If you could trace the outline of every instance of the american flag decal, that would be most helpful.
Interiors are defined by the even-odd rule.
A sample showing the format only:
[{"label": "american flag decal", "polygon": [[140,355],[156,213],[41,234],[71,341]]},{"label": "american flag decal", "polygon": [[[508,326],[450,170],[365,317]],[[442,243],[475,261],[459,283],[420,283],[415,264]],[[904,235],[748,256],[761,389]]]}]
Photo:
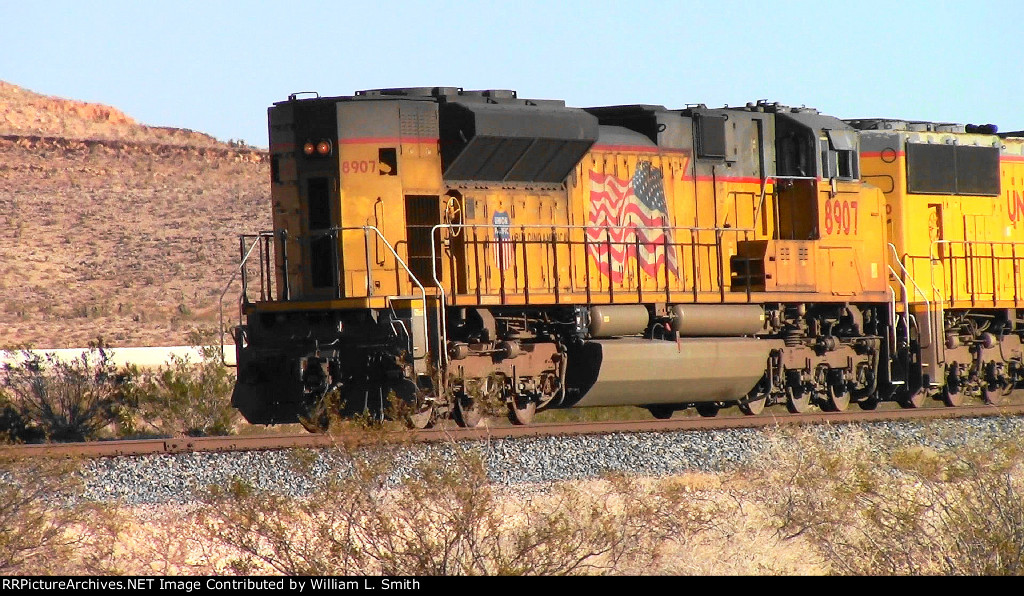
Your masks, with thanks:
[{"label": "american flag decal", "polygon": [[494,237],[493,252],[496,264],[500,271],[504,271],[510,268],[514,261],[514,250],[510,231],[511,219],[507,212],[494,212],[492,219],[492,224],[494,227]]},{"label": "american flag decal", "polygon": [[[662,171],[646,160],[638,163],[634,176],[626,181],[590,170],[591,188],[588,221],[586,232],[588,255],[593,258],[599,271],[616,282],[621,282],[630,259],[637,260],[642,270],[652,277],[656,276],[663,265],[678,278],[678,266],[668,219]],[[669,249],[666,256],[666,243]]]}]

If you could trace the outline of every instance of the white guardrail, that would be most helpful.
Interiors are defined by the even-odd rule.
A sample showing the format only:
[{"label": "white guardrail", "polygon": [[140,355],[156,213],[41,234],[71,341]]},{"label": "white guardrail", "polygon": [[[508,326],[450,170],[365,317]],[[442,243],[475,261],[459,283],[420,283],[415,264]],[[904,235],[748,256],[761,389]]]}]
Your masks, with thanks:
[{"label": "white guardrail", "polygon": [[[158,367],[167,363],[172,355],[183,358],[187,357],[190,362],[196,363],[202,360],[200,350],[193,346],[170,346],[166,347],[121,347],[107,348],[106,351],[115,365],[123,366],[129,363],[142,367]],[[70,348],[66,349],[34,349],[29,352],[42,355],[52,354],[61,361],[69,361],[77,358],[90,350],[87,348]],[[23,361],[23,356],[21,350],[9,351],[0,351],[0,366],[10,363],[15,364]],[[228,365],[235,366],[235,349],[233,345],[227,345],[223,347],[225,359]]]}]

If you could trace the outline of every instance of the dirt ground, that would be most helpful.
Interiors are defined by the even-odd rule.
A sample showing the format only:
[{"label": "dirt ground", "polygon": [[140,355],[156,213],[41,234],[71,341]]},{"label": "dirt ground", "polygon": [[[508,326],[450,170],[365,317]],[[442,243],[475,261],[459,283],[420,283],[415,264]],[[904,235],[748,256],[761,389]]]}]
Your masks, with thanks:
[{"label": "dirt ground", "polygon": [[[656,558],[641,565],[618,569],[595,569],[590,572],[633,575],[822,575],[830,572],[827,565],[804,540],[784,540],[772,529],[761,504],[747,501],[714,475],[688,474],[647,482],[652,483],[670,483],[697,499],[730,504],[731,514],[686,538],[663,543]],[[125,507],[107,511],[121,520],[116,539],[106,543],[113,548],[102,572],[118,574],[207,575],[238,573],[231,566],[242,553],[212,538],[199,504]],[[524,497],[529,508],[542,512],[553,506],[553,498],[545,484],[497,490],[497,505],[515,511],[522,510]],[[606,489],[601,481],[574,481],[567,484],[598,496]],[[277,575],[282,571],[264,561],[248,571],[255,574]],[[309,529],[297,527],[294,534],[295,544],[302,544]],[[515,526],[517,519],[513,516],[506,521]]]}]

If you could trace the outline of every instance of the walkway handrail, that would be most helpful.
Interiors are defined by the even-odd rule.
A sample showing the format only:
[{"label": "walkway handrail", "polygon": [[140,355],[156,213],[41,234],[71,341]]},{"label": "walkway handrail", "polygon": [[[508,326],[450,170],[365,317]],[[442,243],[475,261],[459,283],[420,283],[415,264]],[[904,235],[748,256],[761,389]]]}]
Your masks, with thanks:
[{"label": "walkway handrail", "polygon": [[[441,229],[453,230],[474,229],[494,229],[499,227],[492,223],[468,224],[441,223],[431,227],[431,272],[434,283],[440,294],[437,309],[438,326],[442,348],[439,352],[440,364],[447,364],[447,324],[443,311],[447,300],[443,284],[437,276],[437,267],[433,265],[438,257],[437,238]],[[502,226],[503,228],[524,230],[537,229],[549,231],[580,230],[584,231],[593,230],[602,231],[607,235],[613,230],[635,230],[638,226],[626,225],[593,225],[547,224],[521,224],[517,225]],[[687,231],[691,233],[704,232],[715,232],[718,239],[723,232],[742,233],[756,233],[756,228],[669,226],[648,226],[643,228],[666,231]],[[585,236],[583,244],[587,245],[588,241]],[[626,241],[617,242],[625,245]]]},{"label": "walkway handrail", "polygon": [[[892,254],[895,259],[895,263],[898,265],[904,276],[913,286],[917,292],[922,298],[929,313],[931,312],[931,302],[924,291],[920,287],[903,264],[899,256],[893,243],[887,243]],[[931,340],[935,340],[932,334],[931,319],[929,315],[928,320],[928,335]],[[905,299],[906,308],[909,315],[909,300]],[[906,297],[906,286],[904,286],[904,294]]]},{"label": "walkway handrail", "polygon": [[[388,249],[396,261],[408,275],[410,280],[417,286],[420,292],[424,312],[427,312],[428,306],[425,288],[415,275],[411,271],[407,265],[390,242],[386,239],[380,230],[374,226],[359,226],[357,227],[346,227],[338,228],[339,231],[355,230],[359,229],[363,230],[366,244],[367,276],[367,296],[372,295],[371,273],[372,269],[369,262],[370,258],[369,243],[369,231],[373,231]],[[397,296],[387,296],[389,303]],[[408,333],[410,342],[414,339]],[[410,357],[416,358],[414,354],[410,352]],[[440,346],[442,349],[438,351],[443,352],[445,346]],[[409,348],[414,349],[413,344]],[[429,346],[427,346],[427,352],[429,352]]]},{"label": "walkway handrail", "polygon": [[[231,277],[219,297],[219,316],[221,359],[224,366],[237,366],[237,358],[235,365],[231,365],[227,364],[224,354],[224,318],[223,299],[238,275],[243,272],[248,260],[252,253],[261,243],[265,237],[273,237],[274,231],[261,231],[255,235],[243,235],[240,239],[242,244],[243,252],[240,264],[234,271]],[[244,247],[244,239],[251,236],[254,240],[247,250]],[[241,304],[245,296],[244,293],[239,296],[239,311],[241,319]]]},{"label": "walkway handrail", "polygon": [[[1024,256],[1018,256],[1016,247],[1024,247],[1024,242],[1010,241],[958,240],[938,239],[932,241],[929,250],[929,260],[933,261],[947,259],[951,261],[962,259],[969,265],[976,260],[980,261],[987,259],[991,262],[992,272],[992,301],[996,303],[998,295],[997,260],[1009,258],[1013,262],[1024,260]],[[960,257],[953,256],[951,250],[948,257],[941,257],[939,249],[941,245],[961,245],[965,247],[986,246],[990,249],[990,255],[969,255],[965,254]],[[1016,304],[1020,298],[1017,291],[1020,286],[1017,269],[1013,267],[1014,281],[1014,292],[1013,299]],[[995,246],[1007,246],[1011,248],[1011,254],[1007,256],[995,256]],[[945,294],[936,290],[943,304],[940,310],[944,310]],[[943,288],[945,288],[945,278],[946,270],[943,266]],[[955,291],[951,285],[951,297]],[[972,295],[972,302],[977,297]],[[971,284],[975,283],[972,277]],[[935,284],[933,279],[933,289]]]},{"label": "walkway handrail", "polygon": [[[328,236],[337,239],[338,234],[347,231],[362,230],[367,241],[371,231],[380,239],[419,291],[424,309],[427,308],[426,292],[424,287],[395,249],[376,226],[356,226],[354,227],[335,227],[319,231],[310,235],[309,240]],[[264,242],[275,239],[276,231],[261,231],[256,234],[247,234],[241,235],[240,240],[243,244],[241,262],[233,273],[231,278],[220,295],[220,312],[221,342],[222,354],[224,345],[224,326],[223,299],[230,287],[240,273],[244,276],[245,267],[254,251]],[[372,273],[372,268],[367,262],[367,296],[373,296]],[[243,292],[239,297],[239,309],[241,318],[241,308],[246,292],[243,287]],[[246,238],[253,238],[252,244],[246,249],[244,243]],[[368,262],[370,257],[368,250],[366,256]],[[389,300],[396,296],[386,296]]]},{"label": "walkway handrail", "polygon": [[931,241],[931,246],[929,254],[929,258],[933,260],[941,259],[942,257],[938,256],[935,250],[936,246],[944,244],[949,245],[957,244],[968,245],[987,245],[994,246],[998,245],[1013,246],[1024,246],[1024,242],[1008,241],[964,240],[939,239]]},{"label": "walkway handrail", "polygon": [[[929,345],[922,345],[921,348],[929,348],[933,350],[936,362],[941,361],[940,347],[945,345],[944,341],[937,341],[933,331],[932,311],[931,304],[927,296],[907,270],[900,258],[893,243],[887,243],[892,253],[896,263],[900,268],[904,275],[905,279],[910,282],[921,296],[925,304],[926,310],[926,315],[927,335],[929,339]],[[904,296],[906,322],[908,329],[907,333],[909,334],[909,325],[910,317],[909,300],[907,296],[906,286],[902,284]],[[937,324],[941,325],[944,319],[941,309],[938,315],[938,319]],[[940,381],[932,379],[933,384]]]},{"label": "walkway handrail", "polygon": [[[333,230],[341,231],[362,230],[365,232],[373,231],[379,239],[383,242],[396,261],[408,275],[410,280],[415,284],[420,291],[424,306],[426,309],[426,294],[424,286],[412,272],[406,263],[399,255],[397,251],[376,226],[356,226],[350,227],[333,228]],[[372,270],[369,263],[370,256],[368,250],[366,251],[367,269],[367,296],[373,295],[370,273]],[[389,299],[398,296],[388,296]]]}]

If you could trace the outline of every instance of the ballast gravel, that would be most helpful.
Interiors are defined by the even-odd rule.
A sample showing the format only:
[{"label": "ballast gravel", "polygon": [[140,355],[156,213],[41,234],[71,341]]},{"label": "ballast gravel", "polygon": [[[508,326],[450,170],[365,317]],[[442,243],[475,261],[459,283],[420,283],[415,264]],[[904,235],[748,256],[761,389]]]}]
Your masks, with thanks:
[{"label": "ballast gravel", "polygon": [[[437,454],[458,466],[458,450],[478,450],[483,454],[489,477],[496,485],[512,486],[591,478],[612,472],[657,476],[694,472],[721,472],[748,462],[764,451],[768,431],[757,429],[710,430],[506,439],[452,444],[433,444],[396,447],[387,455],[396,463],[391,474],[396,482],[413,470],[415,464]],[[91,459],[78,470],[84,485],[83,499],[132,505],[192,502],[211,486],[227,486],[236,478],[259,488],[291,496],[308,495],[316,481],[328,474],[345,474],[349,466],[347,458],[336,450],[327,449],[309,452],[259,451],[228,453],[200,453]],[[849,432],[861,433],[882,450],[898,445],[922,445],[941,449],[1024,434],[1024,419],[992,417],[986,418],[913,422],[881,422],[868,424],[814,427],[823,440],[842,443]]]}]

